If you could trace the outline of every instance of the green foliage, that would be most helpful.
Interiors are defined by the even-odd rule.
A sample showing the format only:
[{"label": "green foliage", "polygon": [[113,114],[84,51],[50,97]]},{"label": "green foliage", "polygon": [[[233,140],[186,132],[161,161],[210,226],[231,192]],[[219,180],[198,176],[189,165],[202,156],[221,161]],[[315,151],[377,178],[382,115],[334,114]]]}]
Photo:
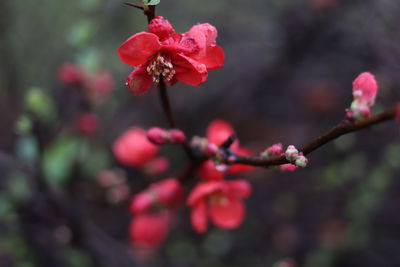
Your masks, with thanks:
[{"label": "green foliage", "polygon": [[69,266],[74,267],[87,267],[92,266],[90,258],[84,253],[82,251],[75,249],[69,248],[64,251],[64,256],[67,263],[69,263],[68,267]]},{"label": "green foliage", "polygon": [[78,140],[74,138],[70,137],[60,137],[45,150],[43,160],[43,171],[48,182],[55,187],[59,187],[64,186],[71,174],[72,168],[74,163],[76,159],[79,146]]},{"label": "green foliage", "polygon": [[47,123],[54,122],[57,117],[57,110],[54,103],[52,98],[42,89],[37,87],[32,87],[27,92],[25,101],[28,109],[35,114],[38,118]]},{"label": "green foliage", "polygon": [[9,175],[8,180],[8,193],[11,199],[15,202],[23,202],[29,198],[31,194],[30,188],[29,187],[27,183],[27,177],[22,172],[18,171],[14,171]]},{"label": "green foliage", "polygon": [[80,46],[85,44],[92,38],[94,30],[94,25],[92,21],[90,20],[84,19],[75,24],[71,29],[67,37],[67,41],[71,44],[76,46]]},{"label": "green foliage", "polygon": [[31,132],[32,128],[32,121],[31,117],[25,114],[22,114],[17,120],[15,124],[15,132],[20,135],[25,135]]},{"label": "green foliage", "polygon": [[24,162],[32,164],[36,162],[38,157],[39,151],[38,145],[37,141],[35,137],[31,135],[26,135],[28,136],[23,136],[17,139],[15,146],[15,152],[18,158],[24,161]]}]

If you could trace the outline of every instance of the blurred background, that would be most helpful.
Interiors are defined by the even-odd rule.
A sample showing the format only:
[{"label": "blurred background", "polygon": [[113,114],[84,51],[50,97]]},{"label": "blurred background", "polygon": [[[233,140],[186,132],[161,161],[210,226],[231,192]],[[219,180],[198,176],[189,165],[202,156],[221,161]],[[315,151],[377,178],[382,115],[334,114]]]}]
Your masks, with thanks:
[{"label": "blurred background", "polygon": [[[78,0],[62,1],[2,0],[0,7],[0,267],[177,266],[205,266],[220,267],[259,266],[292,267],[400,266],[400,185],[399,178],[400,147],[398,125],[391,122],[339,138],[311,154],[309,167],[292,173],[261,169],[239,176],[250,180],[255,189],[247,201],[247,215],[242,227],[232,231],[224,231],[212,226],[205,235],[198,235],[191,228],[188,208],[184,207],[177,214],[172,231],[162,247],[148,255],[133,254],[130,247],[128,227],[131,218],[128,212],[129,198],[152,182],[175,173],[187,162],[184,152],[174,147],[163,148],[161,154],[170,160],[170,168],[163,174],[140,171],[117,164],[111,152],[112,142],[126,130],[134,125],[146,128],[153,126],[167,127],[155,89],[137,98],[123,85],[132,68],[119,60],[116,49],[132,34],[146,29],[147,21],[141,12],[114,0]],[[226,0],[161,0],[156,13],[170,20],[177,32],[186,32],[193,24],[207,22],[217,27],[219,34],[217,42],[225,51],[225,67],[210,72],[207,82],[199,87],[191,87],[181,83],[168,90],[179,126],[189,135],[204,135],[207,125],[215,118],[227,120],[233,125],[242,144],[256,152],[278,142],[300,146],[328,130],[344,118],[344,110],[352,102],[351,83],[360,72],[369,71],[375,74],[380,86],[375,113],[400,100],[400,2],[391,0],[256,0],[252,1]],[[83,93],[66,82],[61,67],[80,66],[88,75],[87,87]],[[99,182],[106,174],[119,181],[110,189]],[[81,115],[91,113],[86,120]]]}]

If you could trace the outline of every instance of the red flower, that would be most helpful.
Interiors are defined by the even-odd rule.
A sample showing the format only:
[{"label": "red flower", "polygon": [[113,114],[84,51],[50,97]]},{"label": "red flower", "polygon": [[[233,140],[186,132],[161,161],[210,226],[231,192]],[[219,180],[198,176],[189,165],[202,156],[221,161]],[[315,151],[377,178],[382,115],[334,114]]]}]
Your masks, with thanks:
[{"label": "red flower", "polygon": [[183,199],[183,189],[180,183],[174,178],[170,178],[153,184],[146,190],[135,195],[131,201],[130,210],[133,213],[141,213],[150,211],[152,207],[158,208],[161,206],[168,208],[173,208],[177,206]]},{"label": "red flower", "polygon": [[152,249],[158,248],[166,239],[170,228],[171,220],[171,215],[169,211],[164,210],[159,212],[153,213],[145,213],[136,215],[131,222],[129,231],[131,240],[134,244],[146,247]]},{"label": "red flower", "polygon": [[141,94],[146,92],[151,86],[153,82],[157,83],[163,78],[167,83],[172,84],[178,81],[194,86],[198,86],[206,80],[208,74],[207,70],[223,67],[224,55],[222,48],[216,45],[217,32],[216,28],[209,24],[199,24],[194,26],[185,34],[176,33],[170,23],[162,17],[156,17],[150,23],[148,27],[148,32],[141,32],[134,35],[124,42],[118,50],[119,57],[125,63],[132,66],[137,67],[127,78],[127,86],[136,94]]},{"label": "red flower", "polygon": [[189,196],[187,203],[192,209],[191,216],[192,225],[197,232],[204,233],[207,229],[207,220],[208,218],[218,227],[225,229],[232,229],[238,227],[243,221],[245,213],[245,208],[242,200],[246,198],[251,194],[251,186],[246,180],[239,180],[225,181],[221,181],[210,181],[198,184],[192,191]]},{"label": "red flower", "polygon": [[[206,131],[206,136],[209,142],[216,144],[218,147],[232,135],[235,135],[235,132],[231,124],[223,120],[217,119],[211,122],[208,127]],[[249,171],[255,168],[249,165],[239,164],[235,164],[230,167],[227,171],[227,173],[240,173]],[[237,138],[234,143],[230,147],[233,152],[242,155],[250,155],[253,153],[246,148],[240,146]]]},{"label": "red flower", "polygon": [[146,132],[144,129],[137,127],[131,127],[121,136],[114,142],[113,147],[113,152],[115,157],[123,164],[134,167],[142,167],[154,158],[158,151],[159,147],[153,144],[147,139]]}]

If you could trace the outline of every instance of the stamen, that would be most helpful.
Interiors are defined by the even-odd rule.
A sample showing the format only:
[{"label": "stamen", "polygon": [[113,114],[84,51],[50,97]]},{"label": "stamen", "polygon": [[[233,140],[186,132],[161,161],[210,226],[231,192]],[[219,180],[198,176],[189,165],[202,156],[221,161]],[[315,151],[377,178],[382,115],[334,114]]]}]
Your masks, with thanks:
[{"label": "stamen", "polygon": [[171,81],[176,72],[173,68],[173,65],[169,59],[159,54],[159,55],[150,62],[146,69],[148,73],[152,78],[153,82],[158,83],[160,80],[161,75],[166,81]]}]

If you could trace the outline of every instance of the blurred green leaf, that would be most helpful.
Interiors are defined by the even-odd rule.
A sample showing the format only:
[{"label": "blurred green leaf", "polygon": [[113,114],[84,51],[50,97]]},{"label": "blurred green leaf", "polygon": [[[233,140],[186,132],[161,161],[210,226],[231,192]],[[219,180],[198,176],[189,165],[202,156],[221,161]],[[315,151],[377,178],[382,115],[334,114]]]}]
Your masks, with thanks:
[{"label": "blurred green leaf", "polygon": [[80,160],[84,175],[87,177],[94,178],[99,172],[100,171],[109,167],[110,163],[110,156],[108,152],[108,150],[100,148],[91,148],[91,149],[87,146],[85,146],[87,150],[83,151],[81,149],[80,156]]},{"label": "blurred green leaf", "polygon": [[96,48],[92,47],[87,49],[86,49],[79,53],[78,58],[78,65],[79,65],[90,71],[95,71],[99,69],[100,67],[100,60],[101,58],[100,53]]},{"label": "blurred green leaf", "polygon": [[345,135],[337,139],[333,142],[335,148],[339,151],[346,151],[350,149],[351,149],[355,142],[355,135],[353,134],[348,134],[350,135]]},{"label": "blurred green leaf", "polygon": [[16,141],[15,148],[15,152],[18,158],[28,163],[35,163],[37,160],[39,151],[38,144],[36,138],[30,135],[26,136],[19,137]]},{"label": "blurred green leaf", "polygon": [[8,178],[8,192],[14,201],[21,202],[22,202],[30,197],[31,192],[29,187],[27,183],[27,177],[22,173],[17,171],[12,173],[11,173]]},{"label": "blurred green leaf", "polygon": [[24,135],[30,133],[32,129],[32,120],[30,116],[25,114],[22,114],[17,120],[15,126],[15,132],[20,135]]},{"label": "blurred green leaf", "polygon": [[28,108],[30,110],[42,120],[45,122],[53,122],[56,118],[56,110],[55,105],[52,98],[41,88],[33,87],[28,90],[25,101]]},{"label": "blurred green leaf", "polygon": [[72,28],[67,36],[67,42],[75,46],[81,46],[85,44],[92,38],[95,28],[93,22],[89,20],[84,20],[77,22]]},{"label": "blurred green leaf", "polygon": [[43,169],[46,179],[54,186],[58,187],[62,187],[67,181],[71,173],[72,167],[74,162],[76,158],[79,145],[78,140],[71,137],[62,137],[58,139],[46,149],[44,153],[43,164]]},{"label": "blurred green leaf", "polygon": [[196,261],[198,258],[197,252],[195,246],[190,241],[190,240],[182,238],[178,238],[180,239],[171,240],[170,245],[166,247],[168,256],[175,262],[185,265]]},{"label": "blurred green leaf", "polygon": [[92,266],[90,258],[82,251],[77,249],[76,249],[69,248],[64,251],[64,255],[67,263],[68,262],[69,263],[68,266],[77,267],[87,267]]}]

